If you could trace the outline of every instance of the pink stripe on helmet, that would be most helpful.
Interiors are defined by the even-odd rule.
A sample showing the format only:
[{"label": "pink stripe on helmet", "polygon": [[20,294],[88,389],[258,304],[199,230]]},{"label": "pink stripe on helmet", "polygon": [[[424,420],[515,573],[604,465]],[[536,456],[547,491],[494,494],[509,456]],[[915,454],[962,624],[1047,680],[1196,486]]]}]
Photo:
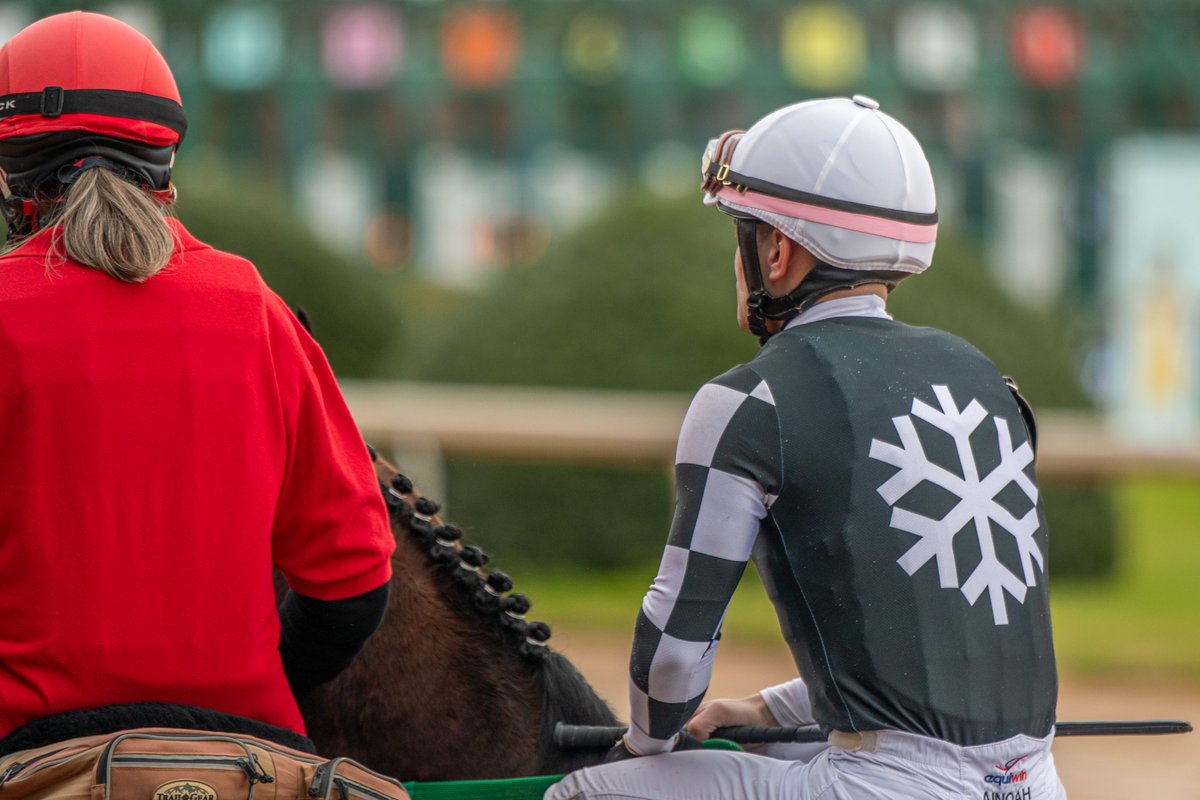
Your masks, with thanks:
[{"label": "pink stripe on helmet", "polygon": [[924,225],[885,219],[868,215],[827,208],[806,203],[778,198],[752,191],[742,193],[728,185],[722,187],[716,194],[717,199],[730,203],[845,229],[913,243],[930,243],[936,240],[938,224]]}]

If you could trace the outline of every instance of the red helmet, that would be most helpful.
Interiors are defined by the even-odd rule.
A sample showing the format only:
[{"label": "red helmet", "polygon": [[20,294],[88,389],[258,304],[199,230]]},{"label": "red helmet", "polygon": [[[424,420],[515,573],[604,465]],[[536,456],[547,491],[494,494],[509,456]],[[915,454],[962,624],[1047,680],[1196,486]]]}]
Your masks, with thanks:
[{"label": "red helmet", "polygon": [[80,11],[50,16],[25,28],[0,48],[0,140],[52,132],[75,131],[111,136],[157,146],[178,145],[186,130],[186,122],[177,85],[165,60],[149,40],[132,27],[114,18]]},{"label": "red helmet", "polygon": [[71,183],[87,168],[102,167],[160,194],[166,203],[174,194],[169,182],[175,151],[185,135],[187,123],[176,83],[163,57],[146,37],[127,24],[107,16],[79,11],[50,16],[25,28],[0,48],[0,165],[8,183],[0,208],[7,222],[9,240],[37,229],[37,197],[56,194],[60,187]]}]

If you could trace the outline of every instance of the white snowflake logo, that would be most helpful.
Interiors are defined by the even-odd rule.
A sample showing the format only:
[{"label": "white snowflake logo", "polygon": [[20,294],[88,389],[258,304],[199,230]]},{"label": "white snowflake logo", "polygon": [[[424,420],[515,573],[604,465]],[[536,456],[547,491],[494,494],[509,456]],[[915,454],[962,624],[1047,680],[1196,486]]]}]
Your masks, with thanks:
[{"label": "white snowflake logo", "polygon": [[[941,409],[937,409],[918,399],[913,399],[911,415],[894,417],[892,421],[900,438],[900,447],[874,438],[871,443],[870,457],[900,468],[898,472],[879,487],[877,491],[892,508],[890,526],[921,537],[897,562],[910,576],[932,559],[936,559],[940,587],[959,588],[972,606],[987,589],[996,626],[1008,623],[1004,591],[1023,604],[1027,589],[1037,584],[1032,562],[1044,571],[1044,558],[1033,537],[1039,526],[1037,507],[1038,489],[1023,470],[1033,461],[1033,450],[1027,441],[1014,450],[1008,424],[1004,418],[994,417],[1001,463],[981,478],[969,438],[990,414],[975,398],[960,412],[947,386],[931,386]],[[896,506],[897,502],[923,481],[928,481],[954,494],[959,500],[942,519],[933,519]],[[956,446],[962,477],[928,460],[912,417],[916,416],[951,436]],[[973,521],[982,559],[960,588],[953,544],[955,537]],[[993,522],[1013,536],[1020,554],[1024,576],[1017,576],[997,558],[991,526]],[[1019,520],[997,502],[996,497],[1014,482],[1033,505]]]}]

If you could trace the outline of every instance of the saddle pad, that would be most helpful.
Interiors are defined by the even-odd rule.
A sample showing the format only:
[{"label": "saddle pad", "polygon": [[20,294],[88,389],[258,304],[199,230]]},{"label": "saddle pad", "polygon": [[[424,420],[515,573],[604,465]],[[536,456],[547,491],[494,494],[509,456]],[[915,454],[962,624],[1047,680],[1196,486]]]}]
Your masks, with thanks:
[{"label": "saddle pad", "polygon": [[562,779],[562,775],[552,775],[505,779],[437,782],[408,782],[404,784],[412,800],[540,800],[547,788]]}]

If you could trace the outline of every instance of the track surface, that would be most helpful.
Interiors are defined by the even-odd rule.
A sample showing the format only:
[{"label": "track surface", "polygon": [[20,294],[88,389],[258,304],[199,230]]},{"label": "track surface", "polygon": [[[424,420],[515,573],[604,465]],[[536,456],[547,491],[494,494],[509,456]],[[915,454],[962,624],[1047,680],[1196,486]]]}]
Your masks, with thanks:
[{"label": "track surface", "polygon": [[[1072,800],[1127,800],[1132,797],[1171,800],[1200,800],[1200,732],[1183,735],[1136,737],[1084,737],[1056,741],[1054,752],[1059,771]],[[1105,719],[1185,719],[1200,727],[1200,685],[1176,682],[1060,677],[1059,718],[1066,720]],[[622,718],[629,716],[625,685],[630,645],[629,638],[566,628],[555,624],[552,644],[571,659]],[[784,646],[740,645],[727,636],[719,647],[709,698],[745,696],[762,687],[794,677],[796,671]]]}]

